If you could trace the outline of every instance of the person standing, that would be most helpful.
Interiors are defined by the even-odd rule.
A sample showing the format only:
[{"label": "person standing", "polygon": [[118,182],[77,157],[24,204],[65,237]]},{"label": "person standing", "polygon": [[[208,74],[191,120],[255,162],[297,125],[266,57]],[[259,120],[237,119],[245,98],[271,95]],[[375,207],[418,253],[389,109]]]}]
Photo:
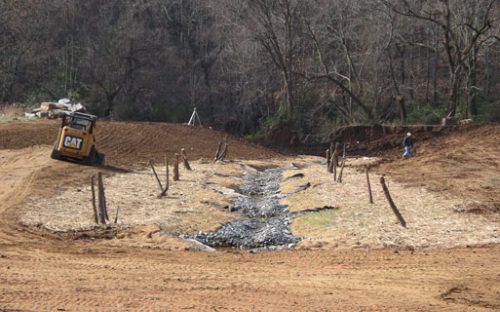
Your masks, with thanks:
[{"label": "person standing", "polygon": [[406,135],[406,136],[403,141],[404,151],[403,157],[406,158],[412,157],[413,153],[413,142],[412,135],[409,131]]}]

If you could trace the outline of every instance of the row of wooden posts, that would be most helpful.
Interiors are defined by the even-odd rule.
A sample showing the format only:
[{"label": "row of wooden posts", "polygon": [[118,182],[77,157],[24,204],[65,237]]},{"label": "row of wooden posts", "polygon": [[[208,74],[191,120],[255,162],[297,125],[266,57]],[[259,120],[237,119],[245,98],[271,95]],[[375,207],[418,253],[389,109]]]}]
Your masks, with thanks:
[{"label": "row of wooden posts", "polygon": [[[342,177],[346,161],[346,144],[343,145],[343,151],[340,166],[340,171],[337,177],[337,168],[339,165],[340,147],[340,143],[331,143],[330,148],[326,150],[327,167],[327,171],[333,174],[334,180],[335,182],[342,183]],[[406,228],[406,222],[394,202],[390,193],[387,185],[385,179],[385,175],[381,175],[380,181],[384,194],[388,202],[390,207],[395,215],[402,226]],[[368,192],[369,199],[369,203],[372,204],[374,203],[373,198],[372,191],[369,174],[370,166],[366,166],[365,170]]]},{"label": "row of wooden posts", "polygon": [[[103,177],[101,171],[95,176],[91,176],[92,205],[94,213],[95,222],[98,224],[106,224],[109,222],[109,218],[107,210]],[[166,196],[170,185],[169,178],[169,161],[167,155],[165,155],[165,172],[166,180],[165,185],[163,185],[153,163],[152,159],[149,163],[156,179],[160,190],[158,197],[159,198]],[[191,171],[192,169],[189,163],[185,149],[183,147],[180,152],[175,154],[175,161],[173,171],[173,181],[179,181],[180,177],[179,168],[180,159],[181,159],[186,170]],[[224,160],[228,153],[228,138],[226,135],[223,141],[219,141],[214,161],[215,162]],[[118,220],[119,206],[116,211],[114,222],[116,224]],[[96,178],[97,180],[97,196],[95,191]]]}]

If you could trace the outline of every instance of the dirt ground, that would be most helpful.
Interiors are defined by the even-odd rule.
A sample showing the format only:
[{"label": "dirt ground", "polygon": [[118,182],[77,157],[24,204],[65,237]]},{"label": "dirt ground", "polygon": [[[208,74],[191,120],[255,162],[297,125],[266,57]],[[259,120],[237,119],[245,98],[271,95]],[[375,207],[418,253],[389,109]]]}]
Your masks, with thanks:
[{"label": "dirt ground", "polygon": [[[389,151],[372,171],[375,205],[367,204],[362,164],[348,161],[343,184],[333,184],[320,158],[311,157],[288,157],[230,137],[230,163],[211,165],[216,144],[225,134],[208,129],[194,129],[179,125],[103,122],[98,125],[98,148],[107,154],[108,166],[104,169],[110,201],[122,210],[120,228],[94,228],[87,200],[89,178],[100,169],[49,159],[50,147],[57,131],[57,121],[0,123],[0,310],[11,311],[295,311],[363,311],[500,310],[500,248],[498,242],[498,211],[500,180],[499,126],[492,125],[465,130],[417,144],[417,157],[404,161],[398,158],[399,151]],[[282,200],[293,212],[329,205],[338,209],[299,216],[291,223],[295,234],[307,238],[294,249],[270,252],[231,249],[212,252],[199,252],[193,244],[159,232],[187,232],[214,228],[235,217],[224,209],[241,173],[252,169],[247,166],[284,165],[293,162],[299,166],[304,178],[282,183],[282,193],[293,193]],[[166,151],[170,158],[182,147],[186,148],[195,168],[191,173],[181,171],[181,183],[174,185],[164,207],[158,204],[154,181],[145,164],[153,158],[159,168]],[[378,186],[378,175],[387,174],[391,191],[408,223],[408,230],[400,228],[386,204]],[[306,181],[312,184],[306,191],[294,193],[294,189]],[[112,192],[122,188],[127,190],[122,197]]]}]

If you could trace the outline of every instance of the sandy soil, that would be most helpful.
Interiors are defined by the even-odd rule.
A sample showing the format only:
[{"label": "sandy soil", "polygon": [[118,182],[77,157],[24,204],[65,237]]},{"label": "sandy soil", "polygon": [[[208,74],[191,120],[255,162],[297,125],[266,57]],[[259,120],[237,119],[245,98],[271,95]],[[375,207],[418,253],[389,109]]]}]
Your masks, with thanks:
[{"label": "sandy soil", "polygon": [[[59,230],[75,226],[90,227],[91,213],[89,206],[83,207],[90,177],[99,169],[49,159],[51,135],[58,126],[53,122],[0,124],[0,311],[177,311],[182,310],[211,311],[233,310],[242,311],[343,311],[359,310],[363,311],[500,310],[500,250],[498,244],[476,245],[497,242],[498,216],[494,210],[455,211],[455,207],[470,199],[495,207],[499,194],[496,182],[500,155],[497,148],[491,148],[491,141],[480,137],[499,129],[497,125],[463,132],[418,147],[418,157],[403,163],[390,153],[381,167],[374,169],[372,183],[377,184],[377,173],[387,172],[391,191],[409,225],[407,232],[400,228],[375,185],[375,203],[372,208],[367,202],[362,172],[357,172],[355,166],[346,168],[343,184],[333,184],[319,159],[295,158],[293,162],[303,164],[304,181],[293,180],[282,186],[285,193],[305,181],[313,183],[311,189],[288,196],[291,211],[327,204],[340,209],[297,217],[293,225],[298,234],[312,238],[295,250],[257,253],[241,250],[221,250],[214,252],[198,252],[192,244],[160,234],[161,228],[153,218],[138,227],[133,213],[147,212],[124,207],[123,217],[131,226],[119,231],[104,228],[94,235],[60,235],[44,229]],[[113,185],[132,187],[118,204],[127,206],[139,191],[122,177],[129,175],[136,181],[144,181],[150,201],[139,201],[154,210],[161,210],[176,230],[212,227],[234,216],[213,205],[191,205],[201,201],[223,204],[241,172],[249,169],[239,163],[226,165],[209,179],[214,197],[200,198],[179,195],[186,208],[156,206],[154,182],[144,165],[151,158],[160,163],[167,148],[169,155],[185,146],[193,159],[211,159],[219,136],[206,129],[190,136],[181,125],[103,123],[99,145],[108,157],[110,167],[104,168],[111,199]],[[230,146],[231,158],[243,161],[259,158],[261,163],[291,162],[282,156],[235,139]],[[186,176],[185,182],[195,194],[198,179],[203,180],[211,169],[207,168]],[[480,163],[466,176],[452,176],[449,172],[459,172],[464,159]],[[408,172],[428,171],[432,179],[413,174],[409,180],[400,169],[402,163]],[[59,208],[62,199],[76,207],[72,214]],[[470,247],[447,248],[454,239]],[[446,161],[431,158],[447,152]],[[125,133],[131,136],[132,145],[124,141]],[[433,188],[442,182],[447,184],[447,189]],[[412,198],[420,200],[416,206],[409,204]],[[37,218],[39,224],[22,225]],[[449,231],[439,231],[441,222]],[[40,199],[42,195],[50,201],[45,204]],[[378,249],[385,243],[392,248]],[[203,161],[192,165],[204,166]]]}]

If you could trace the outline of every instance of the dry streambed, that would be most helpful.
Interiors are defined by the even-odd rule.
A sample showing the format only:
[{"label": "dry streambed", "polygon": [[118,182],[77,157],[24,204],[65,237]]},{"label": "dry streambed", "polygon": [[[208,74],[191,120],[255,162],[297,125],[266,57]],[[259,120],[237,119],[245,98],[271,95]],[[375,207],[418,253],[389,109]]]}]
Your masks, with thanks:
[{"label": "dry streambed", "polygon": [[[157,199],[158,187],[150,170],[141,170],[130,173],[119,173],[105,178],[106,192],[110,215],[114,216],[119,206],[118,223],[116,227],[120,230],[148,226],[149,233],[139,235],[141,239],[165,242],[181,235],[212,246],[242,246],[252,248],[266,246],[289,246],[298,243],[298,248],[382,248],[386,247],[409,248],[448,247],[499,243],[500,239],[497,222],[479,215],[462,213],[456,208],[464,204],[464,199],[431,192],[419,186],[396,183],[388,178],[391,194],[408,224],[407,229],[401,226],[388,206],[378,181],[378,176],[372,175],[374,203],[369,205],[363,166],[374,159],[349,160],[344,172],[343,183],[335,183],[331,175],[327,173],[323,159],[314,157],[304,157],[287,160],[267,162],[235,162],[213,164],[207,161],[193,162],[194,171],[181,171],[181,180],[172,184],[167,197]],[[29,227],[35,227],[58,233],[95,230],[100,227],[95,225],[91,203],[90,185],[83,185],[79,188],[65,190],[56,197],[33,197],[27,200],[20,213],[20,222]],[[271,166],[277,169],[258,170]]]}]

